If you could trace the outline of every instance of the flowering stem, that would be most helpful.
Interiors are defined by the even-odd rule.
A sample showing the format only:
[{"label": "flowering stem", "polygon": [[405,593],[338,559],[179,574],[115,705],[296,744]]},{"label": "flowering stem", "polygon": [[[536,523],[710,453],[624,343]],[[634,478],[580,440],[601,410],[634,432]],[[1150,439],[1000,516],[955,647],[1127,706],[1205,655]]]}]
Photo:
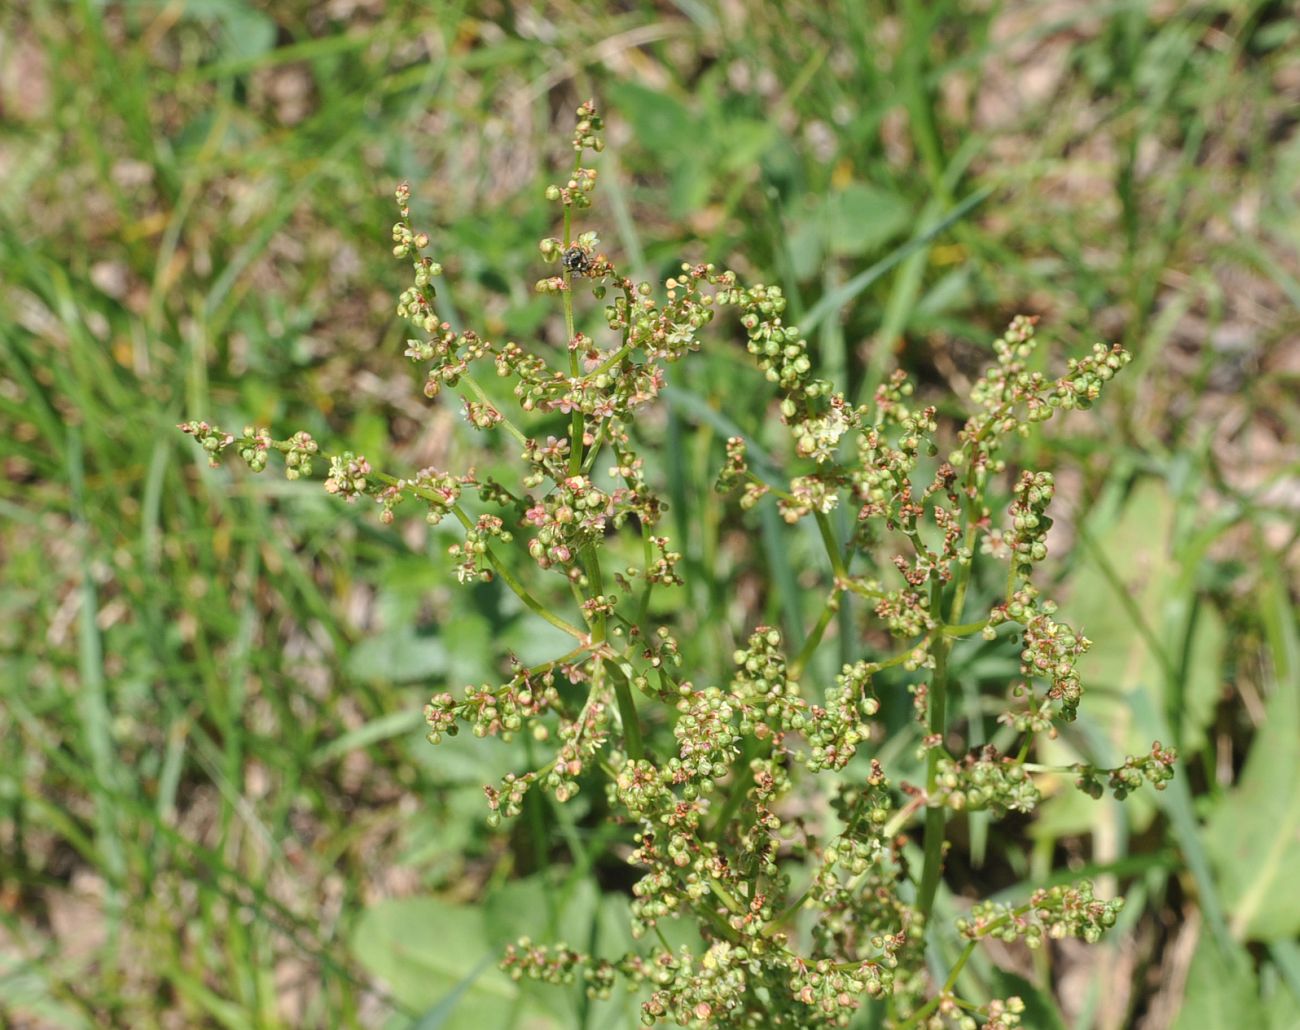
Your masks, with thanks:
[{"label": "flowering stem", "polygon": [[586,643],[590,641],[590,635],[585,631],[577,627],[551,612],[535,598],[498,558],[489,545],[486,554],[495,571],[511,591],[533,612],[558,629]]},{"label": "flowering stem", "polygon": [[[589,634],[549,611],[510,571],[488,545],[484,553],[496,573],[507,586],[529,609],[557,628],[587,644],[591,643]],[[434,491],[424,489],[412,483],[379,471],[370,471],[370,477],[389,486],[397,486],[400,482],[412,495],[440,504],[446,504],[446,497]],[[466,529],[473,529],[474,521],[460,505],[452,505],[451,510]],[[278,449],[287,449],[290,441],[273,441],[272,445]]]},{"label": "flowering stem", "polygon": [[899,653],[886,660],[876,663],[871,663],[868,668],[872,674],[889,668],[893,668],[902,665],[915,656],[918,649],[928,643],[928,636],[921,640],[917,647]]},{"label": "flowering stem", "polygon": [[917,809],[926,802],[923,794],[908,800],[886,824],[881,833],[882,839],[889,839],[895,836],[910,819]]},{"label": "flowering stem", "polygon": [[[953,640],[950,629],[966,630],[970,627],[954,625],[961,617],[972,564],[968,560],[957,565],[951,606],[946,620],[942,610],[942,583],[936,578],[931,582],[930,610],[938,621],[931,653],[934,664],[929,690],[928,730],[932,739],[927,755],[926,795],[928,804],[936,793],[940,756],[945,754],[946,710],[950,688],[948,662]],[[923,843],[923,871],[918,893],[918,908],[926,923],[927,929],[943,868],[943,850],[947,813],[943,806],[927,807]],[[977,531],[978,511],[970,500],[963,508],[966,521],[964,547],[968,556],[972,551]],[[966,480],[965,497],[971,498],[975,487],[976,465],[973,455]],[[948,991],[968,955],[962,956],[939,997]]]},{"label": "flowering stem", "polygon": [[[1128,355],[1100,345],[1052,382],[1030,362],[1032,319],[1018,318],[996,344],[997,362],[969,390],[974,407],[947,462],[939,461],[939,405],[919,407],[906,375],[879,382],[875,409],[854,406],[815,373],[807,339],[783,319],[788,301],[774,285],[743,286],[729,269],[689,262],[657,288],[623,276],[584,229],[597,172],[581,156],[603,148],[594,104],[578,107],[572,174],[544,194],[562,205],[562,239],[540,240],[541,257],[556,268],[535,286],[562,303],[567,361],[549,348],[494,347],[475,332],[456,332],[437,315],[428,235],[409,226],[409,185],[399,185],[393,254],[411,260],[415,279],[399,298],[397,312],[427,338],[407,341],[408,357],[432,362],[426,391],[453,384],[474,425],[526,466],[513,491],[492,479],[425,468],[408,481],[374,473],[363,454],[330,457],[328,493],[376,502],[386,523],[402,501],[417,498],[431,524],[451,516],[466,532],[450,549],[461,583],[501,580],[529,611],[573,638],[562,656],[530,667],[511,655],[507,683],[433,695],[424,712],[435,744],[466,724],[477,737],[525,735],[528,770],[486,788],[491,820],[531,818],[537,863],[545,866],[549,828],[534,790],[547,793],[578,870],[590,870],[601,851],[639,831],[631,858],[647,867],[635,890],[633,935],[652,931],[662,948],[616,961],[522,941],[501,963],[512,975],[571,983],[581,976],[602,996],[617,971],[654,987],[641,1012],[648,1020],[839,1026],[866,997],[882,998],[891,1025],[912,1029],[980,1011],[955,988],[978,940],[992,933],[1036,941],[1067,933],[1091,939],[1113,923],[1118,904],[1095,902],[1091,886],[1034,892],[1032,918],[991,900],[957,923],[957,946],[928,974],[926,951],[943,937],[936,894],[945,883],[946,823],[953,808],[1018,809],[1042,773],[1075,771],[1090,794],[1107,774],[1117,796],[1148,780],[1162,786],[1174,756],[1159,744],[1115,770],[1029,764],[1031,741],[1060,714],[1072,719],[1080,690],[1075,661],[1088,642],[1056,620],[1029,580],[1045,553],[1046,509],[1056,486],[1048,472],[1022,472],[1005,523],[993,512],[990,490],[1006,466],[999,443],[1060,409],[1087,407]],[[762,374],[782,392],[782,414],[798,453],[819,467],[792,480],[729,416],[692,402],[702,419],[728,436],[721,486],[746,509],[769,493],[761,514],[815,525],[833,575],[809,581],[806,611],[785,611],[786,644],[771,626],[756,626],[746,648],[700,649],[698,614],[651,601],[694,579],[689,518],[659,537],[663,466],[643,450],[637,410],[664,391],[668,364],[700,347],[699,333],[721,307],[735,310]],[[981,707],[960,725],[956,641],[995,632],[1004,620],[1031,628],[1020,656],[1025,684],[1007,718],[1024,740],[1018,755],[986,741]],[[904,732],[904,718],[871,724],[882,699],[872,677],[891,667],[908,670],[921,720],[926,772],[892,785],[878,759],[866,781],[842,796],[842,769],[877,740],[875,729]],[[260,473],[276,449],[291,480],[310,475],[320,447],[305,431],[279,443],[255,425],[239,437],[202,421],[183,423],[215,468],[226,450]],[[599,770],[612,780],[607,823],[587,849],[562,805]],[[977,545],[985,532],[994,558],[1010,557],[1004,602],[966,611]],[[831,843],[803,819],[794,764],[826,776],[826,803],[844,816]],[[674,948],[657,925],[668,913],[694,922],[709,950]],[[835,688],[820,694],[811,669],[839,644],[844,671]],[[850,647],[857,607],[872,611],[889,635]],[[477,363],[489,358],[500,375],[515,379],[513,420],[487,399],[507,396]],[[561,427],[539,446],[532,412],[555,412]],[[578,308],[613,293],[603,327]],[[767,563],[786,575],[777,592],[792,605],[801,589],[778,562]],[[804,911],[823,924],[812,939],[791,929]],[[712,544],[715,508],[705,504],[696,521]],[[922,862],[900,854],[902,832],[918,839]],[[667,491],[679,515],[688,509],[678,476]],[[854,520],[833,507],[847,498],[865,501]],[[716,668],[729,655],[737,671],[728,686]],[[953,762],[970,744],[985,748],[969,762]],[[703,676],[725,684],[697,691],[691,680]],[[1031,680],[1052,681],[1044,695]]]},{"label": "flowering stem", "polygon": [[1032,910],[1033,905],[1024,905],[991,921],[979,929],[979,938],[969,940],[958,957],[940,992],[898,1026],[898,1030],[907,1030],[918,1025],[941,1004],[944,998],[950,995],[963,968],[974,952],[979,939],[987,937],[990,933],[1016,918],[1020,918]]},{"label": "flowering stem", "polygon": [[[566,346],[568,350],[570,377],[576,381],[580,375],[579,355],[573,345],[576,333],[572,297],[572,277],[568,267],[564,265],[562,273],[564,285],[562,300],[566,329]],[[584,418],[580,408],[575,407],[571,415],[570,438],[570,471],[572,475],[578,475],[583,463]],[[563,217],[563,246],[568,249],[572,241],[572,207],[566,202]],[[581,166],[581,149],[575,157],[573,172],[575,176]]]}]

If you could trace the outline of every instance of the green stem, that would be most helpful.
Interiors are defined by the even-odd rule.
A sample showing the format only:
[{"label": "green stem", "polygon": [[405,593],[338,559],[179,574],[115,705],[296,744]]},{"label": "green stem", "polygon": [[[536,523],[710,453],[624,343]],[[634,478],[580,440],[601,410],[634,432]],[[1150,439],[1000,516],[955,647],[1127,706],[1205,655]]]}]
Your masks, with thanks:
[{"label": "green stem", "polygon": [[622,668],[608,658],[602,665],[613,678],[616,699],[624,732],[624,745],[629,759],[635,761],[644,760],[645,754],[635,702],[632,692],[630,680]]},{"label": "green stem", "polygon": [[653,534],[652,528],[643,520],[641,524],[643,551],[643,585],[638,603],[636,623],[637,627],[644,626],[654,585],[650,578],[650,571],[654,563]]},{"label": "green stem", "polygon": [[735,898],[721,881],[711,875],[709,879],[710,886],[713,892],[733,914],[743,915],[745,911],[745,906]]},{"label": "green stem", "polygon": [[[951,642],[944,637],[941,611],[942,591],[941,583],[936,578],[931,585],[931,610],[939,621],[930,651],[935,664],[928,693],[928,730],[930,737],[939,739],[928,750],[927,759],[926,796],[933,796],[937,788],[938,767],[946,728],[946,710],[949,687],[947,663]],[[927,808],[924,829],[923,846],[924,858],[921,882],[918,891],[918,910],[928,923],[942,872],[946,809],[937,806]]]},{"label": "green stem", "polygon": [[523,670],[523,675],[530,677],[539,677],[561,666],[575,661],[593,650],[592,644],[583,643],[565,654],[537,665],[529,667]]},{"label": "green stem", "polygon": [[834,574],[837,580],[845,580],[849,577],[843,560],[838,543],[835,538],[833,528],[826,514],[819,511],[814,513],[816,522],[829,557]]},{"label": "green stem", "polygon": [[820,617],[801,649],[789,666],[788,675],[793,680],[799,679],[820,643],[829,625],[840,606],[840,595],[842,591],[838,587],[833,589],[828,597]]},{"label": "green stem", "polygon": [[791,679],[798,680],[820,644],[829,625],[840,606],[840,594],[848,588],[849,574],[829,519],[824,513],[814,512],[815,520],[832,567],[835,583],[816,624],[788,669]]},{"label": "green stem", "polygon": [[977,622],[957,625],[945,625],[943,628],[943,635],[948,637],[957,638],[968,636],[982,631],[988,624],[988,618]]},{"label": "green stem", "polygon": [[[967,942],[938,994],[910,1016],[906,1021],[898,1025],[897,1030],[908,1030],[919,1025],[925,1018],[942,1004],[944,998],[950,995],[962,970],[974,952],[979,938]],[[998,918],[981,928],[980,939],[989,936],[992,932],[1013,919],[1021,917],[1031,910],[1032,906],[1026,905]]]},{"label": "green stem", "polygon": [[916,1011],[904,1022],[898,1025],[898,1030],[910,1030],[915,1027],[931,1013],[937,1009],[942,1002],[943,998],[949,994],[955,985],[957,978],[974,951],[976,942],[971,940],[964,948],[948,977],[942,990],[924,1006]]},{"label": "green stem", "polygon": [[591,447],[579,472],[589,477],[605,441],[607,433],[608,422],[602,422],[599,426],[593,440]]},{"label": "green stem", "polygon": [[932,635],[927,635],[918,640],[916,644],[906,650],[880,662],[868,664],[867,669],[868,674],[872,675],[889,668],[893,668],[905,663],[929,643]]},{"label": "green stem", "polygon": [[708,832],[707,839],[714,842],[718,841],[742,804],[751,781],[750,762],[758,755],[753,740],[748,740],[745,744],[740,763],[733,780],[731,791]]},{"label": "green stem", "polygon": [[1091,767],[1083,763],[1079,763],[1068,765],[1048,765],[1036,763],[1020,762],[1021,768],[1028,772],[1063,774],[1079,774],[1091,768],[1095,772],[1109,772],[1110,770]]},{"label": "green stem", "polygon": [[594,369],[586,375],[588,379],[602,374],[608,371],[616,364],[621,361],[631,353],[632,347],[628,344],[624,344],[608,358]]},{"label": "green stem", "polygon": [[887,595],[884,591],[872,589],[857,581],[849,581],[846,585],[846,589],[862,597],[872,600],[878,601],[884,599]]},{"label": "green stem", "polygon": [[[474,393],[481,402],[488,405],[497,410],[490,400],[482,387],[473,376],[465,372],[461,377],[461,381]],[[521,444],[526,444],[527,438],[524,433],[512,422],[498,411],[498,415],[501,415],[501,426]]]},{"label": "green stem", "polygon": [[[555,627],[585,643],[591,642],[588,632],[575,626],[551,612],[536,598],[527,589],[510,571],[495,554],[491,547],[487,545],[485,553],[495,572],[506,585],[529,609]],[[451,509],[466,529],[473,527],[473,521],[460,505],[456,505]],[[387,479],[392,478],[380,476],[376,478]]]},{"label": "green stem", "polygon": [[892,839],[910,819],[915,812],[916,808],[920,807],[924,802],[924,797],[917,797],[911,799],[888,821],[880,832],[879,837],[885,840]]},{"label": "green stem", "polygon": [[[587,644],[591,642],[588,633],[549,611],[510,571],[488,545],[485,554],[495,573],[528,608],[553,626]],[[404,489],[413,495],[440,505],[445,505],[447,498],[433,491],[422,488],[409,481],[404,481],[385,473],[371,470],[369,477],[388,486],[395,486],[400,482],[404,482]],[[474,521],[460,505],[452,505],[451,511],[466,529],[473,528]],[[288,451],[292,441],[272,441],[272,446],[281,451]],[[330,455],[320,455],[327,461],[333,460]]]},{"label": "green stem", "polygon": [[588,633],[551,612],[526,589],[513,575],[489,547],[486,554],[496,573],[512,592],[534,613],[558,629],[586,643],[590,638]]},{"label": "green stem", "polygon": [[[603,596],[603,576],[595,543],[589,543],[583,548],[582,557],[591,591],[591,597]],[[597,610],[594,619],[594,642],[603,642],[607,637],[607,621],[605,612]]]}]

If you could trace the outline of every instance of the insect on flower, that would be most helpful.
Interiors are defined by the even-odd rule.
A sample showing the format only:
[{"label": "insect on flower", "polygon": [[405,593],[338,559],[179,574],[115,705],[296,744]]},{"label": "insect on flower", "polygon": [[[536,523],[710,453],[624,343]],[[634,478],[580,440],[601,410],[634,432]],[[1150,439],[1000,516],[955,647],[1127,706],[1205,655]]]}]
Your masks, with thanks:
[{"label": "insect on flower", "polygon": [[590,253],[580,245],[574,244],[569,247],[563,252],[562,261],[564,268],[571,273],[579,275],[585,275],[589,273],[592,267],[592,258]]}]

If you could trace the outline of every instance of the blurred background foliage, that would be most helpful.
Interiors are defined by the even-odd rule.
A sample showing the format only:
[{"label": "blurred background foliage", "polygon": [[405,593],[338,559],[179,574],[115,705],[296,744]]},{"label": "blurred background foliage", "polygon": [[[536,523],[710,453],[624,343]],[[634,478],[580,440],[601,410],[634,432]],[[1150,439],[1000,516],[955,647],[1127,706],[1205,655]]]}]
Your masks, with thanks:
[{"label": "blurred background foliage", "polygon": [[[447,274],[449,307],[493,338],[556,338],[554,305],[534,295],[538,238],[554,231],[539,193],[561,161],[575,103],[594,95],[611,122],[595,221],[605,249],[643,276],[662,277],[682,258],[716,260],[782,285],[828,376],[860,397],[899,363],[938,398],[962,393],[1012,313],[1040,314],[1054,364],[1096,339],[1123,341],[1138,359],[1096,419],[1070,420],[1028,443],[1024,461],[1059,472],[1053,590],[1092,639],[1085,716],[1061,752],[1112,762],[1161,738],[1185,759],[1172,789],[1122,807],[1061,791],[1025,826],[968,824],[972,867],[952,869],[950,904],[1068,869],[1128,898],[1121,928],[1101,947],[999,959],[1053,993],[1071,1027],[1300,1026],[1300,647],[1296,616],[1300,523],[1300,17],[1287,2],[637,1],[598,5],[340,0],[33,1],[0,6],[0,1021],[12,1026],[630,1026],[631,1001],[589,1007],[570,992],[521,993],[492,966],[500,944],[523,931],[618,950],[626,884],[601,823],[537,806],[504,837],[486,832],[480,784],[527,762],[526,744],[428,747],[419,710],[432,689],[491,680],[502,651],[549,657],[554,642],[496,589],[449,587],[442,536],[333,503],[314,485],[209,471],[174,426],[183,416],[302,429],[398,470],[500,460],[474,451],[454,408],[424,401],[392,311],[405,272],[388,256],[393,184],[408,178]],[[798,630],[811,552],[763,519],[743,521],[709,492],[733,423],[763,441],[773,413],[763,386],[738,390],[744,350],[720,346],[680,370],[651,428],[666,444],[658,476],[689,536],[688,650],[700,676],[723,676],[735,638],[765,618]],[[971,696],[1012,674],[1006,656],[973,651],[961,674]]]}]

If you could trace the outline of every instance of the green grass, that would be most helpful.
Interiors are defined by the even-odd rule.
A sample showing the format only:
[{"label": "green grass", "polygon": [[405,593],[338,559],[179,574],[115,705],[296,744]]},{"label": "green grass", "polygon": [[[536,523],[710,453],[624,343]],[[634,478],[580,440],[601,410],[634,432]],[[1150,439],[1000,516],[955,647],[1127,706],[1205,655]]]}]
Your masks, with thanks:
[{"label": "green grass", "polygon": [[[604,166],[604,245],[655,276],[686,255],[728,261],[781,283],[831,376],[861,397],[898,361],[936,390],[969,378],[985,341],[1017,310],[1038,313],[1063,354],[1101,337],[1122,340],[1138,357],[1100,431],[1029,440],[1026,460],[1083,470],[1062,487],[1061,581],[1091,635],[1117,648],[1093,670],[1098,709],[1062,747],[1108,759],[1157,735],[1181,746],[1183,774],[1166,796],[1123,812],[1054,799],[1027,836],[998,840],[998,866],[968,874],[985,886],[1009,874],[1037,883],[1064,857],[1130,898],[1125,932],[1096,960],[1094,984],[1068,998],[1078,1026],[1136,1026],[1285,1025],[1300,995],[1295,887],[1274,858],[1295,826],[1296,735],[1277,734],[1297,705],[1296,405],[1300,139],[1292,116],[1300,37],[1283,4],[1061,5],[1050,11],[952,3],[754,5],[739,24],[710,3],[627,4],[615,15],[560,5],[494,24],[472,5],[385,5],[336,23],[313,4],[184,4],[36,3],[0,12],[0,66],[29,69],[0,86],[0,563],[0,1018],[60,1025],[375,1025],[388,1017],[451,1026],[469,997],[518,1022],[553,1002],[514,995],[479,961],[531,915],[569,934],[617,942],[619,895],[591,889],[605,841],[580,815],[536,805],[503,842],[485,832],[479,786],[516,757],[428,749],[417,711],[434,685],[490,677],[496,648],[547,649],[529,620],[492,589],[453,593],[441,571],[438,540],[388,530],[312,490],[208,471],[172,426],[184,416],[307,428],[323,440],[351,439],[388,465],[454,464],[470,453],[453,413],[425,405],[403,361],[390,301],[401,272],[386,255],[393,183],[411,179],[449,271],[449,300],[461,319],[501,337],[546,332],[550,309],[531,295],[537,239],[550,231],[535,200],[558,156],[549,130],[579,98],[594,94],[616,127]],[[741,354],[719,350],[678,371],[663,428],[671,459],[658,471],[679,514],[704,515],[686,556],[702,587],[686,652],[705,674],[722,675],[735,640],[763,618],[801,632],[816,611],[799,584],[816,548],[758,520],[756,549],[709,491],[724,436],[739,428],[762,448],[771,426],[761,397],[723,423],[716,402],[733,396]],[[401,973],[383,950],[415,929],[379,900],[410,896],[462,936],[453,961]],[[1105,979],[1188,985],[1189,1012],[1217,1013],[1237,996],[1258,1007],[1242,1024],[1197,1022],[1157,988],[1110,992]],[[587,1026],[618,1025],[627,1000],[577,1012]],[[1176,928],[1200,912],[1201,944],[1179,949]],[[1213,947],[1230,976],[1197,977]],[[974,656],[963,676],[997,677]]]}]

